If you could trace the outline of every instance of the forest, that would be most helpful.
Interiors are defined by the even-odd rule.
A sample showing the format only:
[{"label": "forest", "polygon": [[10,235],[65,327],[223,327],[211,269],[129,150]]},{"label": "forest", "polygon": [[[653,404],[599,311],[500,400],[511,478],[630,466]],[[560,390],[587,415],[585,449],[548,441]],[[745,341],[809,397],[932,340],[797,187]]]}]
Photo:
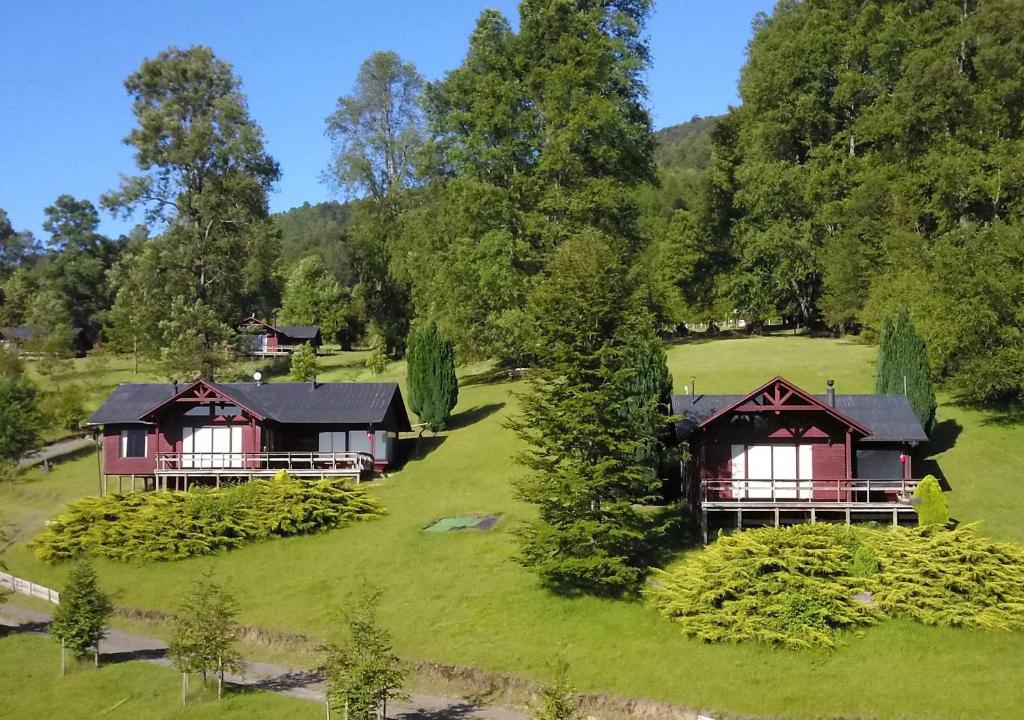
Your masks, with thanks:
[{"label": "forest", "polygon": [[[334,146],[324,178],[339,200],[270,214],[267,195],[281,177],[233,67],[210,47],[170,48],[144,61],[124,82],[136,125],[124,129],[138,169],[97,200],[59,194],[46,210],[45,238],[35,238],[0,210],[0,327],[32,325],[35,343],[49,355],[67,351],[71,328],[85,328],[110,349],[132,353],[170,377],[232,376],[236,324],[250,313],[288,323],[318,323],[340,346],[366,345],[400,358],[411,328],[433,320],[463,359],[492,359],[512,368],[538,363],[538,288],[569,261],[552,262],[566,243],[610,253],[621,269],[631,309],[663,339],[741,319],[752,333],[780,323],[812,332],[877,337],[887,316],[906,307],[927,344],[932,377],[974,403],[1006,403],[1024,399],[1024,32],[1024,6],[1014,0],[781,0],[770,16],[757,16],[739,86],[741,102],[726,113],[653,132],[644,77],[651,60],[643,29],[652,5],[646,0],[590,1],[564,13],[558,4],[525,0],[517,26],[493,9],[479,16],[463,63],[432,83],[395,52],[380,51],[365,60],[353,87],[333,89],[341,97],[323,125]],[[109,239],[98,232],[101,210],[144,220],[130,234]]]}]

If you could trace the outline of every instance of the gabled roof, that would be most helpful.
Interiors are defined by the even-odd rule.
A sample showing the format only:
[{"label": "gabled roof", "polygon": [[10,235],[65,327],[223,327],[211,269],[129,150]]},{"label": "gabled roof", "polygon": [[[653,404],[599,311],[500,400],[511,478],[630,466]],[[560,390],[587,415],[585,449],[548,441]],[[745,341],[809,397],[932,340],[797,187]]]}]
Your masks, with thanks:
[{"label": "gabled roof", "polygon": [[[12,338],[23,341],[31,340],[35,333],[35,328],[28,326],[12,326],[10,327],[0,327],[0,337]],[[84,328],[78,327],[71,329],[71,336],[73,340],[84,334],[85,332]]]},{"label": "gabled roof", "polygon": [[[859,442],[924,442],[928,439],[907,398],[902,395],[835,395],[835,408],[830,408],[828,394],[809,395],[800,391],[803,397],[812,399],[825,410],[843,418],[852,425],[861,427],[868,432]],[[775,381],[775,380],[746,395],[677,395],[672,398],[673,414],[680,418],[675,424],[677,437],[685,439],[714,418],[727,412],[730,407],[737,407]]]},{"label": "gabled roof", "polygon": [[[407,431],[411,429],[398,383],[318,383],[315,388],[311,383],[221,383],[198,381],[221,396],[260,417],[286,424],[381,424],[390,419],[396,431]],[[88,421],[92,425],[138,423],[162,409],[172,398],[181,396],[195,388],[197,383],[179,387],[176,394],[171,383],[153,384],[123,384],[118,386]]]}]

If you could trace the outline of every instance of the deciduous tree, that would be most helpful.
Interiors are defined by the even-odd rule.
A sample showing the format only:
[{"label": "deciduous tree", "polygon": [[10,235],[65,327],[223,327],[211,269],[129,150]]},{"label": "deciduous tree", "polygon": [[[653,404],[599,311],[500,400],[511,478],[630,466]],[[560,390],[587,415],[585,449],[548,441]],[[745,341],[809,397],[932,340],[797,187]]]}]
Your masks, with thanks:
[{"label": "deciduous tree", "polygon": [[372,592],[356,600],[346,609],[344,635],[340,643],[328,646],[325,667],[328,689],[328,703],[330,707],[341,709],[342,716],[351,720],[377,720],[387,717],[387,705],[390,700],[405,697],[401,689],[407,674],[392,648],[390,634],[378,624],[376,610],[380,597],[380,592]]},{"label": "deciduous tree", "polygon": [[201,673],[205,687],[208,672],[216,672],[218,681],[218,698],[222,696],[225,671],[239,671],[242,667],[240,656],[234,646],[238,608],[237,603],[229,591],[213,580],[212,574],[208,571],[193,581],[192,587],[183,598],[172,629],[172,637],[168,645],[168,653],[177,668],[183,674],[182,705],[186,700],[188,674]]}]

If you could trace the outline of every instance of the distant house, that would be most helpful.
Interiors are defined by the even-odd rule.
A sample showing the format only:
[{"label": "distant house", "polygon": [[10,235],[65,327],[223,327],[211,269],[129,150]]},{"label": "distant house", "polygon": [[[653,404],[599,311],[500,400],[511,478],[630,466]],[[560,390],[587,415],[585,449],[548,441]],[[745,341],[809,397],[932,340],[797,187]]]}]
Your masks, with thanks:
[{"label": "distant house", "polygon": [[[35,354],[26,350],[26,345],[30,344],[37,331],[34,328],[27,326],[17,326],[13,327],[0,327],[0,346],[10,351],[22,354]],[[83,328],[72,328],[70,338],[70,348],[77,356],[82,357],[93,347],[93,342],[87,331]]]},{"label": "distant house", "polygon": [[219,485],[222,480],[273,476],[280,468],[304,477],[346,476],[359,479],[387,469],[396,462],[398,434],[412,429],[397,383],[219,383],[201,380],[180,387],[177,383],[119,385],[92,416],[87,424],[103,430],[103,487],[111,477],[141,480],[144,487],[185,489],[195,483]]},{"label": "distant house", "polygon": [[902,518],[914,518],[911,496],[917,482],[913,477],[911,453],[927,437],[907,398],[901,395],[837,395],[831,380],[824,395],[812,395],[779,376],[745,395],[700,395],[693,393],[673,397],[673,414],[677,416],[676,435],[688,452],[682,466],[683,490],[691,506],[699,509],[705,542],[709,531],[727,524],[774,524],[822,520],[879,520],[898,524]]},{"label": "distant house", "polygon": [[253,315],[243,321],[240,329],[251,339],[250,354],[261,357],[291,354],[299,345],[308,344],[318,350],[322,345],[322,335],[318,325],[287,325],[275,326],[258,319]]}]

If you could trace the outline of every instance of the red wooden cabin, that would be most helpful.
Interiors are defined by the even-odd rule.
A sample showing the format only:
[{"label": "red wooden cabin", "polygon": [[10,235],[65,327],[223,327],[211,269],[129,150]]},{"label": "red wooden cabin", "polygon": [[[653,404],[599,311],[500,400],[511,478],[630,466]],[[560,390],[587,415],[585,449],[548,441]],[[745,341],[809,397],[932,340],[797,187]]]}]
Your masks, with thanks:
[{"label": "red wooden cabin", "polygon": [[203,380],[182,386],[175,383],[119,385],[89,420],[89,424],[103,430],[103,488],[110,478],[140,480],[145,487],[186,489],[193,482],[220,484],[222,479],[245,479],[272,475],[282,468],[299,477],[349,476],[358,480],[373,473],[385,471],[397,458],[397,434],[412,430],[399,387],[396,383],[219,383]]},{"label": "red wooden cabin", "polygon": [[318,325],[272,325],[258,319],[253,315],[243,321],[240,327],[241,331],[246,334],[251,343],[249,353],[254,356],[263,357],[292,354],[301,344],[309,344],[317,351],[322,345],[322,335]]},{"label": "red wooden cabin", "polygon": [[916,445],[928,439],[905,395],[836,395],[832,380],[825,395],[811,395],[779,376],[745,395],[685,395],[673,397],[677,436],[689,451],[682,468],[684,493],[693,507],[699,507],[706,541],[709,525],[721,524],[723,515],[733,515],[738,528],[746,521],[774,523],[823,519],[883,519],[898,523],[903,516],[913,517],[911,498],[916,482],[912,477],[911,454]]}]

